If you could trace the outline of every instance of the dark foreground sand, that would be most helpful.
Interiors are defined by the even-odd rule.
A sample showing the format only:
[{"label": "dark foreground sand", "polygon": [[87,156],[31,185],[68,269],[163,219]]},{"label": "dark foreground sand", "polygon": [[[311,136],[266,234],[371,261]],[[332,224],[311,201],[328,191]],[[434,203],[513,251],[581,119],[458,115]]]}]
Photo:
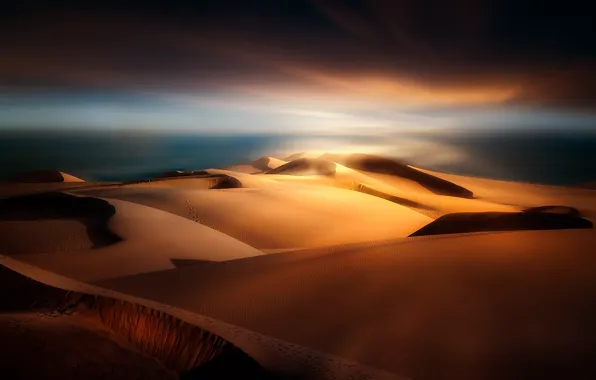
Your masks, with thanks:
[{"label": "dark foreground sand", "polygon": [[231,378],[264,379],[265,374],[258,364],[240,350],[218,336],[166,314],[144,306],[108,298],[70,292],[37,282],[0,265],[0,373],[4,378],[17,379],[45,379],[49,378],[72,379],[223,379]]},{"label": "dark foreground sand", "polygon": [[0,314],[0,357],[0,375],[6,379],[45,379],[49,378],[64,379],[175,379],[179,376],[173,371],[169,370],[157,360],[141,353],[128,342],[100,324],[97,320],[88,317],[63,315],[47,312],[28,311],[24,312]]}]

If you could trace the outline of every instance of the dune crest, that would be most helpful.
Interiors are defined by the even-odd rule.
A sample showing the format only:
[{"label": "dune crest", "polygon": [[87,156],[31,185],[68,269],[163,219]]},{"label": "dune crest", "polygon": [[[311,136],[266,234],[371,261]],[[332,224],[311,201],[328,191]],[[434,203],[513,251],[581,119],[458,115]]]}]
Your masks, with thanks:
[{"label": "dune crest", "polygon": [[336,168],[336,164],[331,161],[319,158],[300,158],[289,162],[274,169],[267,171],[266,174],[276,174],[299,175],[331,175],[335,174]]},{"label": "dune crest", "polygon": [[579,229],[588,229],[593,228],[593,222],[580,217],[576,209],[565,209],[546,206],[543,208],[538,208],[516,213],[493,212],[479,213],[455,213],[444,215],[410,235],[415,236],[492,231],[511,231],[534,230]]},{"label": "dune crest", "polygon": [[287,163],[287,161],[279,159],[274,157],[268,156],[263,156],[258,159],[246,164],[239,164],[226,167],[225,169],[231,171],[247,174],[256,174],[265,172],[276,168]]},{"label": "dune crest", "polygon": [[38,183],[69,182],[85,182],[84,180],[69,174],[56,170],[39,170],[35,171],[32,171],[19,174],[14,179],[15,182],[30,183]]},{"label": "dune crest", "polygon": [[330,160],[341,164],[347,167],[358,170],[375,173],[392,175],[409,179],[437,194],[466,198],[473,198],[473,193],[469,190],[456,184],[422,172],[391,159],[379,156],[364,154],[352,154],[342,155],[325,153],[321,158]]},{"label": "dune crest", "polygon": [[[240,374],[255,376],[264,376],[264,371],[260,366],[243,352],[224,339],[210,332],[187,323],[169,314],[141,305],[107,297],[67,291],[38,282],[0,265],[0,319],[13,317],[11,313],[21,313],[35,311],[54,315],[59,318],[81,322],[88,326],[99,325],[108,329],[146,355],[156,359],[167,368],[184,377],[192,378],[199,374],[208,377],[223,378]],[[65,360],[85,360],[84,354],[80,353],[61,358]],[[59,350],[69,348],[67,343],[50,342]],[[69,323],[62,323],[63,330]],[[226,363],[225,368],[217,363]],[[0,361],[0,368],[6,363]],[[115,356],[107,359],[118,360]]]}]

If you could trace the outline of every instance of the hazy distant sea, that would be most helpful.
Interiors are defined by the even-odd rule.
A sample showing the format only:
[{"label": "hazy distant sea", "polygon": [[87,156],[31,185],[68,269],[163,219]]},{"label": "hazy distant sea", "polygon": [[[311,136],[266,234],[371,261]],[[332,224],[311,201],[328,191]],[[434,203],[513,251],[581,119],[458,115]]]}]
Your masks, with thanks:
[{"label": "hazy distant sea", "polygon": [[[185,170],[221,167],[254,159],[266,154],[272,154],[289,144],[300,148],[300,140],[305,137],[270,135],[238,135],[206,136],[186,134],[174,134],[107,132],[41,132],[5,131],[0,133],[0,179],[7,179],[19,172],[38,169],[58,169],[87,180],[106,181],[117,181],[151,177],[168,170],[180,169]],[[418,165],[431,169],[454,173],[500,179],[548,184],[574,184],[596,180],[596,133],[562,132],[502,132],[475,133],[424,136],[437,144],[446,144],[464,152],[466,159]],[[368,136],[367,143],[383,142],[383,136]],[[334,136],[329,138],[330,147],[338,138]],[[342,139],[358,140],[362,137],[348,137]],[[428,156],[433,156],[433,149],[429,149]],[[409,163],[418,164],[414,157]]]}]

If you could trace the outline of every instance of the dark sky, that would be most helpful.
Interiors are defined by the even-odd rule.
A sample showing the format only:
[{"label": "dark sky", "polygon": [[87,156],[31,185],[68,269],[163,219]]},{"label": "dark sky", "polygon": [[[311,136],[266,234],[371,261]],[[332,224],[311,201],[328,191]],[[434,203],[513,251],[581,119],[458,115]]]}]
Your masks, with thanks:
[{"label": "dark sky", "polygon": [[286,115],[311,116],[325,119],[339,117],[349,111],[353,115],[391,120],[395,112],[417,113],[506,107],[589,112],[596,110],[596,48],[595,17],[587,2],[562,1],[557,3],[516,1],[340,0],[228,0],[184,2],[148,0],[134,4],[125,2],[49,1],[44,4],[23,0],[3,3],[0,7],[0,101],[10,105],[15,113],[25,104],[44,102],[51,96],[65,102],[81,99],[118,98],[159,97],[160,101],[255,109],[270,103]]}]

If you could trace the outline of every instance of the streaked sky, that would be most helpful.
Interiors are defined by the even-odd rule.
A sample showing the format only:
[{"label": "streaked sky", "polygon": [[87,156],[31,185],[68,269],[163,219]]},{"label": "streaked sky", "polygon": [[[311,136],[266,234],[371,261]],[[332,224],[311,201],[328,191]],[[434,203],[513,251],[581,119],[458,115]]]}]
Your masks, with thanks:
[{"label": "streaked sky", "polygon": [[106,1],[95,7],[87,2],[36,3],[23,1],[4,4],[0,18],[0,128],[126,129],[226,133],[380,134],[401,131],[513,128],[594,128],[596,104],[596,43],[592,12],[571,1],[553,7],[544,3],[471,1],[463,0],[443,2],[371,0],[352,1],[306,0],[201,1],[188,4],[147,0],[140,5]]}]

